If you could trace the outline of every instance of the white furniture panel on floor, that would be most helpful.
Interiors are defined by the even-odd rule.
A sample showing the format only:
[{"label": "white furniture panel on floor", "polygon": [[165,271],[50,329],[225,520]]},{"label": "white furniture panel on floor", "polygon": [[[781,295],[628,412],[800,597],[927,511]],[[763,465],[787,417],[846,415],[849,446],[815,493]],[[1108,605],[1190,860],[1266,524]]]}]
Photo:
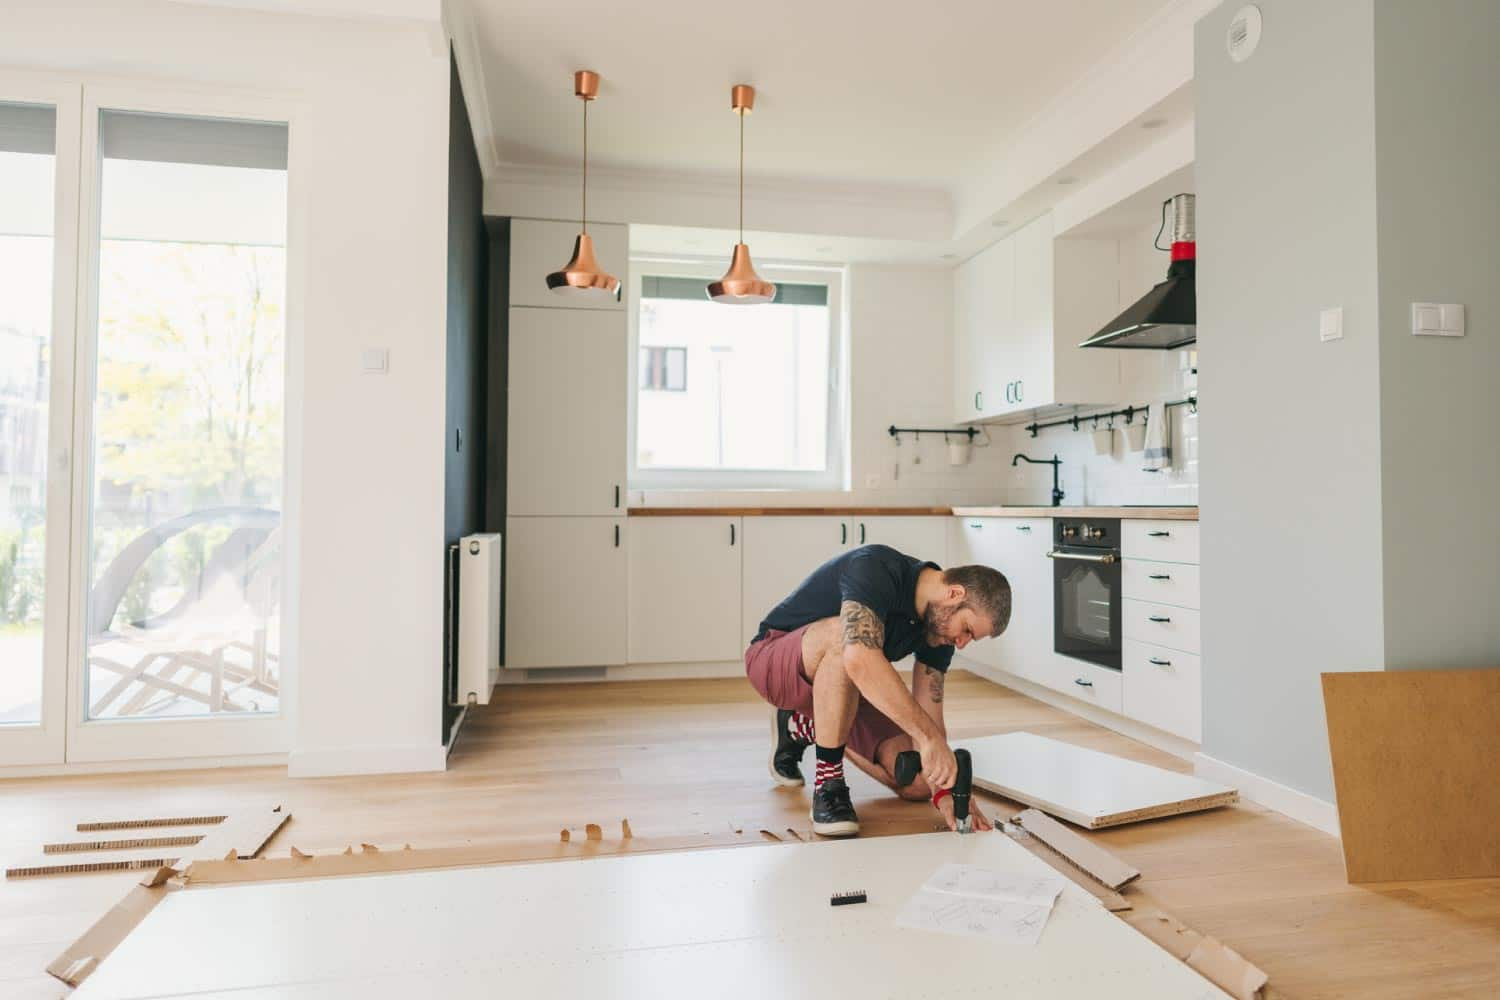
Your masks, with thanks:
[{"label": "white furniture panel on floor", "polygon": [[631,519],[628,548],[629,663],[708,662],[739,659],[746,644],[741,622],[741,559],[743,536],[740,517],[641,517]]},{"label": "white furniture panel on floor", "polygon": [[1091,829],[1213,808],[1237,801],[1237,792],[1233,788],[1022,731],[960,742],[972,754],[973,780],[977,786],[1040,809],[1060,819]]},{"label": "white furniture panel on floor", "polygon": [[[74,994],[80,1000],[156,996],[357,997],[699,998],[812,997],[837,982],[836,995],[883,997],[1015,996],[1041,1000],[1222,1000],[1225,994],[1108,911],[1085,890],[1066,884],[1036,945],[981,942],[895,926],[896,915],[918,887],[945,861],[1018,875],[1055,877],[1054,870],[1000,833],[932,834],[830,843],[764,846],[185,890],[166,898]],[[866,889],[866,904],[829,907],[832,892]]]},{"label": "white furniture panel on floor", "polygon": [[626,663],[627,625],[625,518],[585,517],[512,517],[507,519],[506,597],[507,601],[505,668],[512,669],[616,665]]}]

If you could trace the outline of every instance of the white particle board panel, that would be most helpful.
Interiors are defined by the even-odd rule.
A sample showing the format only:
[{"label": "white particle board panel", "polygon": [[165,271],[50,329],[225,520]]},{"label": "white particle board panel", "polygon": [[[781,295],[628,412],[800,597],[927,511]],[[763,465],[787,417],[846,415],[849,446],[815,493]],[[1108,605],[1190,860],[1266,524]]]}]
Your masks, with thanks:
[{"label": "white particle board panel", "polygon": [[[812,995],[832,981],[843,994],[888,997],[1012,995],[1044,1000],[1206,1000],[1226,995],[1105,909],[1087,892],[1071,883],[1064,889],[1037,945],[983,943],[895,927],[896,913],[919,886],[945,861],[1022,874],[1054,874],[1051,868],[1000,833],[970,835],[930,834],[828,843],[760,846],[535,864],[189,889],[165,899],[74,994],[77,999],[217,995],[281,1000],[318,997],[552,997],[753,998]],[[830,908],[831,892],[866,889],[867,904]],[[955,959],[934,965],[934,953]]]},{"label": "white particle board panel", "polygon": [[1023,731],[963,742],[971,754],[975,785],[1086,828],[1093,829],[1218,807],[1238,801],[1238,794],[1234,788]]}]

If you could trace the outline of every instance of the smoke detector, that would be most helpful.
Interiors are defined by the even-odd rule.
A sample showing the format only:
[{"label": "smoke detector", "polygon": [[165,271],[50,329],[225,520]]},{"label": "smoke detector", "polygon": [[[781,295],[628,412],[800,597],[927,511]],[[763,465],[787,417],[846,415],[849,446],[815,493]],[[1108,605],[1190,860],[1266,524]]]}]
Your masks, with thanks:
[{"label": "smoke detector", "polygon": [[1226,47],[1229,55],[1234,62],[1239,63],[1246,61],[1254,52],[1258,46],[1262,33],[1262,13],[1256,5],[1247,4],[1237,11],[1231,21],[1226,33]]}]

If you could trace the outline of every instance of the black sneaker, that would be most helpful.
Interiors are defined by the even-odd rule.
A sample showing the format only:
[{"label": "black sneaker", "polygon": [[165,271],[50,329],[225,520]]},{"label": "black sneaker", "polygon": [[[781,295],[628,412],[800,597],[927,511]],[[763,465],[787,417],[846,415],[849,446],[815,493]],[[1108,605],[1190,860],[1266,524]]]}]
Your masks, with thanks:
[{"label": "black sneaker", "polygon": [[813,832],[828,837],[844,837],[856,835],[859,831],[859,821],[851,802],[849,790],[844,780],[835,778],[824,781],[814,792],[811,814]]},{"label": "black sneaker", "polygon": [[778,709],[773,714],[773,729],[772,752],[769,763],[770,774],[777,783],[784,786],[801,786],[806,783],[800,767],[801,760],[810,743],[797,738],[791,733],[788,723],[794,712]]}]

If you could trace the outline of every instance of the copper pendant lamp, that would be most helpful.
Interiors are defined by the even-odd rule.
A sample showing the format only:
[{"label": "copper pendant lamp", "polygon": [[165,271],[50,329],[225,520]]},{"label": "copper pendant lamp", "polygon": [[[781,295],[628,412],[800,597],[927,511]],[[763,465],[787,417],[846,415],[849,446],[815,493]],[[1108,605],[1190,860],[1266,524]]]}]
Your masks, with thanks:
[{"label": "copper pendant lamp", "polygon": [[755,272],[743,234],[744,119],[753,109],[755,90],[751,85],[741,84],[733,86],[731,94],[731,108],[740,118],[739,180],[739,242],[735,245],[729,270],[719,279],[706,285],[707,295],[715,302],[730,304],[755,304],[773,301],[776,295],[776,285],[760,278]]},{"label": "copper pendant lamp", "polygon": [[621,283],[618,278],[602,270],[596,258],[592,239],[587,232],[587,107],[597,97],[599,80],[597,73],[581,69],[574,74],[574,93],[583,103],[583,170],[581,232],[576,239],[572,257],[564,268],[546,276],[547,287],[556,294],[569,298],[583,300],[620,300]]}]

